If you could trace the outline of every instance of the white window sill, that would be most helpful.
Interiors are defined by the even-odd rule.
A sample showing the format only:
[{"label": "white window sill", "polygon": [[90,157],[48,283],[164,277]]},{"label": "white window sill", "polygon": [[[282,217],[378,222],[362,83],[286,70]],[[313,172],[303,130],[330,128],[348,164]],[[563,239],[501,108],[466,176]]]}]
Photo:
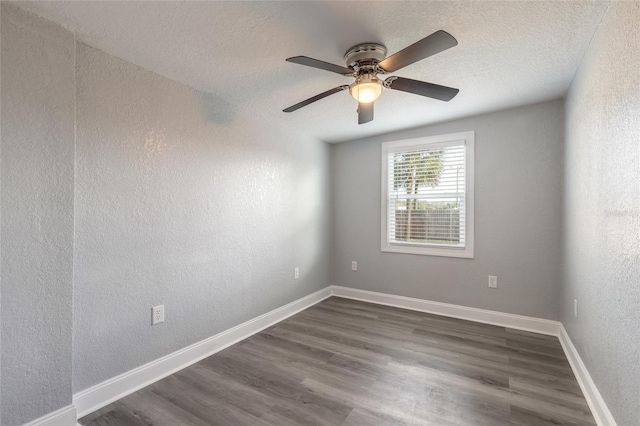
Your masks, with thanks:
[{"label": "white window sill", "polygon": [[417,246],[398,244],[386,244],[381,247],[381,251],[384,252],[400,253],[431,256],[435,256],[459,258],[468,258],[473,259],[474,257],[473,249],[469,247],[464,248],[446,247],[436,247],[430,246],[426,247],[422,246]]}]

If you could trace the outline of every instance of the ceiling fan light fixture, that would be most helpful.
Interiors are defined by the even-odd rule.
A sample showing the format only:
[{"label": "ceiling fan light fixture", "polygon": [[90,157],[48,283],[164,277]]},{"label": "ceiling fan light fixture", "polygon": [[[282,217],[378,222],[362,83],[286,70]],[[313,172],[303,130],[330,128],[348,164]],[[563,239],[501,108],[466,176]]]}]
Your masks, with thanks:
[{"label": "ceiling fan light fixture", "polygon": [[360,103],[370,103],[374,101],[381,95],[383,88],[381,81],[376,78],[371,78],[369,79],[361,79],[353,83],[350,87],[350,93],[354,99]]}]

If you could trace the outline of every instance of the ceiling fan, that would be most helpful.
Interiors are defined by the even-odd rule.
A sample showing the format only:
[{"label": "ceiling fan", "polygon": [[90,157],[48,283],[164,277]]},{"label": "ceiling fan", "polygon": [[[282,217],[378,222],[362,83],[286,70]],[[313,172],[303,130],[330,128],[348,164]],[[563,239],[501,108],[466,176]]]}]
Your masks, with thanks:
[{"label": "ceiling fan", "polygon": [[386,58],[386,46],[374,43],[366,43],[357,45],[349,49],[344,56],[347,67],[340,66],[304,56],[297,56],[286,59],[286,61],[321,69],[356,79],[351,85],[342,85],[324,92],[282,110],[286,112],[292,112],[326,97],[344,90],[349,90],[351,95],[358,101],[358,124],[366,123],[373,120],[373,109],[374,101],[381,95],[383,88],[398,90],[444,101],[449,101],[458,94],[458,89],[401,77],[391,76],[383,80],[378,79],[378,74],[385,74],[394,72],[404,67],[448,49],[457,45],[457,40],[447,32],[440,30]]}]

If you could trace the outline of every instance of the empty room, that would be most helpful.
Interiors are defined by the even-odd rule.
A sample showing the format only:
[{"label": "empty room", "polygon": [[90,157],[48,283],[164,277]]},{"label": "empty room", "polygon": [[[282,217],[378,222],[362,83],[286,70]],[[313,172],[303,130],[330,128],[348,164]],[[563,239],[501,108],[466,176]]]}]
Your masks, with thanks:
[{"label": "empty room", "polygon": [[640,426],[640,1],[25,1],[0,1],[0,426],[247,426],[332,425],[499,426]]}]

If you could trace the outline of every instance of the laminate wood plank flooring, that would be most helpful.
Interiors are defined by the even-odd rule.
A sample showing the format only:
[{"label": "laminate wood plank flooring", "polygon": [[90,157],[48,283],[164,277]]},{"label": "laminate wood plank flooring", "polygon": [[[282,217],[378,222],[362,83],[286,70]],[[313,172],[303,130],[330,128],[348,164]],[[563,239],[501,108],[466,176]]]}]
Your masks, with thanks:
[{"label": "laminate wood plank flooring", "polygon": [[332,297],[226,349],[80,419],[83,426],[248,425],[416,425],[451,426],[484,425],[489,426],[596,425],[557,338],[553,337],[423,313]]}]

